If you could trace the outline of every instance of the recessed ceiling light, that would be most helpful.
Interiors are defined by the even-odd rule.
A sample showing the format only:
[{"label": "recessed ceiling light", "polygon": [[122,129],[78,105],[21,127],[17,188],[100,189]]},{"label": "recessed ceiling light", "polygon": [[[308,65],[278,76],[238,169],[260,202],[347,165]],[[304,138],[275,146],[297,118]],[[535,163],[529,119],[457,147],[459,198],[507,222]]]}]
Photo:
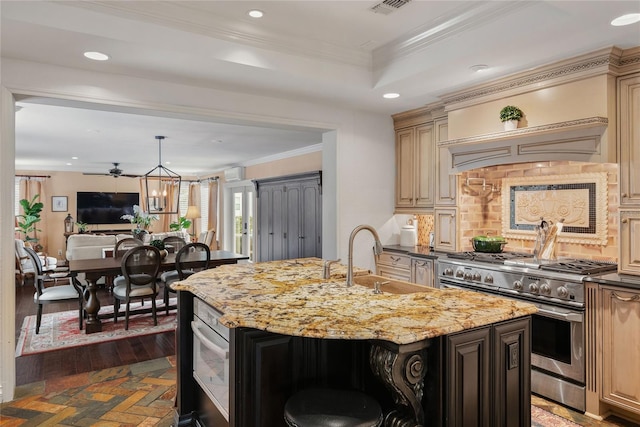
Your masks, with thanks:
[{"label": "recessed ceiling light", "polygon": [[257,9],[253,9],[248,12],[248,15],[253,18],[262,18],[264,15],[263,11]]},{"label": "recessed ceiling light", "polygon": [[614,26],[623,26],[633,24],[639,22],[640,22],[640,13],[631,13],[629,14],[623,15],[618,17],[611,21],[611,25]]},{"label": "recessed ceiling light", "polygon": [[398,93],[385,93],[384,95],[383,93],[383,98],[388,99],[394,99],[400,97],[400,94]]},{"label": "recessed ceiling light", "polygon": [[76,160],[79,158],[77,156],[73,156],[72,159],[72,160]]},{"label": "recessed ceiling light", "polygon": [[92,52],[84,52],[84,55],[86,58],[98,61],[105,61],[109,59],[110,59],[110,57],[103,53],[94,51]]},{"label": "recessed ceiling light", "polygon": [[71,166],[73,164],[71,163],[66,163],[67,166]]},{"label": "recessed ceiling light", "polygon": [[478,64],[470,67],[471,70],[475,72],[481,72],[485,71],[489,68],[487,65],[483,64]]}]

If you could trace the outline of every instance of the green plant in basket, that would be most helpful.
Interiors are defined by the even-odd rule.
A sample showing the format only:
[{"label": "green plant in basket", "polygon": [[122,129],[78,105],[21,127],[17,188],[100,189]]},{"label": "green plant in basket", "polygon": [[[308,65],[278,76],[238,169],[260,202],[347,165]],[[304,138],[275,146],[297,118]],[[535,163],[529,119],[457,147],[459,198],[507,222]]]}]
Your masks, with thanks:
[{"label": "green plant in basket", "polygon": [[184,229],[188,229],[191,225],[192,224],[191,220],[188,219],[182,216],[175,222],[170,224],[169,227],[171,231],[180,231]]}]

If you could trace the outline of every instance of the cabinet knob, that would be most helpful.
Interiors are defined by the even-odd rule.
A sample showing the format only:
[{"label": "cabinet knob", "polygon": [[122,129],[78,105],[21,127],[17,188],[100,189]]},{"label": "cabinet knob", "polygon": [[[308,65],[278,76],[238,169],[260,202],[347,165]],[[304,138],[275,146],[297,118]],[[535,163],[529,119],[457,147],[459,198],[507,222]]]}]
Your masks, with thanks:
[{"label": "cabinet knob", "polygon": [[627,198],[628,196],[628,194],[626,193],[622,193],[621,196],[623,198]]},{"label": "cabinet knob", "polygon": [[628,222],[628,218],[623,218],[621,222],[624,224],[627,224]]}]

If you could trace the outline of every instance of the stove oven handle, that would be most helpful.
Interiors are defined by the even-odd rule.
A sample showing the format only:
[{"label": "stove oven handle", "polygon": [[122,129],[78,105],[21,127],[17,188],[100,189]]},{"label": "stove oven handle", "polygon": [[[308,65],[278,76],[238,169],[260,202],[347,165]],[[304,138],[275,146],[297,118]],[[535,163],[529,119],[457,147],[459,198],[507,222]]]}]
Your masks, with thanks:
[{"label": "stove oven handle", "polygon": [[220,357],[225,359],[229,359],[229,350],[221,347],[216,344],[210,340],[200,331],[198,322],[192,321],[191,323],[191,327],[194,335],[199,339],[202,344],[210,350],[215,353]]},{"label": "stove oven handle", "polygon": [[583,323],[583,315],[576,313],[559,313],[539,308],[537,314],[544,315],[544,316],[561,320],[565,320],[570,322],[579,323]]}]

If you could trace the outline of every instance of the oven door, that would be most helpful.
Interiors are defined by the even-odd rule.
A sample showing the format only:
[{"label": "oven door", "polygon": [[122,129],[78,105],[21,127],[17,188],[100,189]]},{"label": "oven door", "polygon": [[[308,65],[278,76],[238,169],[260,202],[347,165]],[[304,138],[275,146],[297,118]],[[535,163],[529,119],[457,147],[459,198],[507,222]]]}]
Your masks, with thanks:
[{"label": "oven door", "polygon": [[227,339],[202,321],[195,315],[191,325],[193,336],[193,377],[227,421],[229,420],[229,343]]}]

